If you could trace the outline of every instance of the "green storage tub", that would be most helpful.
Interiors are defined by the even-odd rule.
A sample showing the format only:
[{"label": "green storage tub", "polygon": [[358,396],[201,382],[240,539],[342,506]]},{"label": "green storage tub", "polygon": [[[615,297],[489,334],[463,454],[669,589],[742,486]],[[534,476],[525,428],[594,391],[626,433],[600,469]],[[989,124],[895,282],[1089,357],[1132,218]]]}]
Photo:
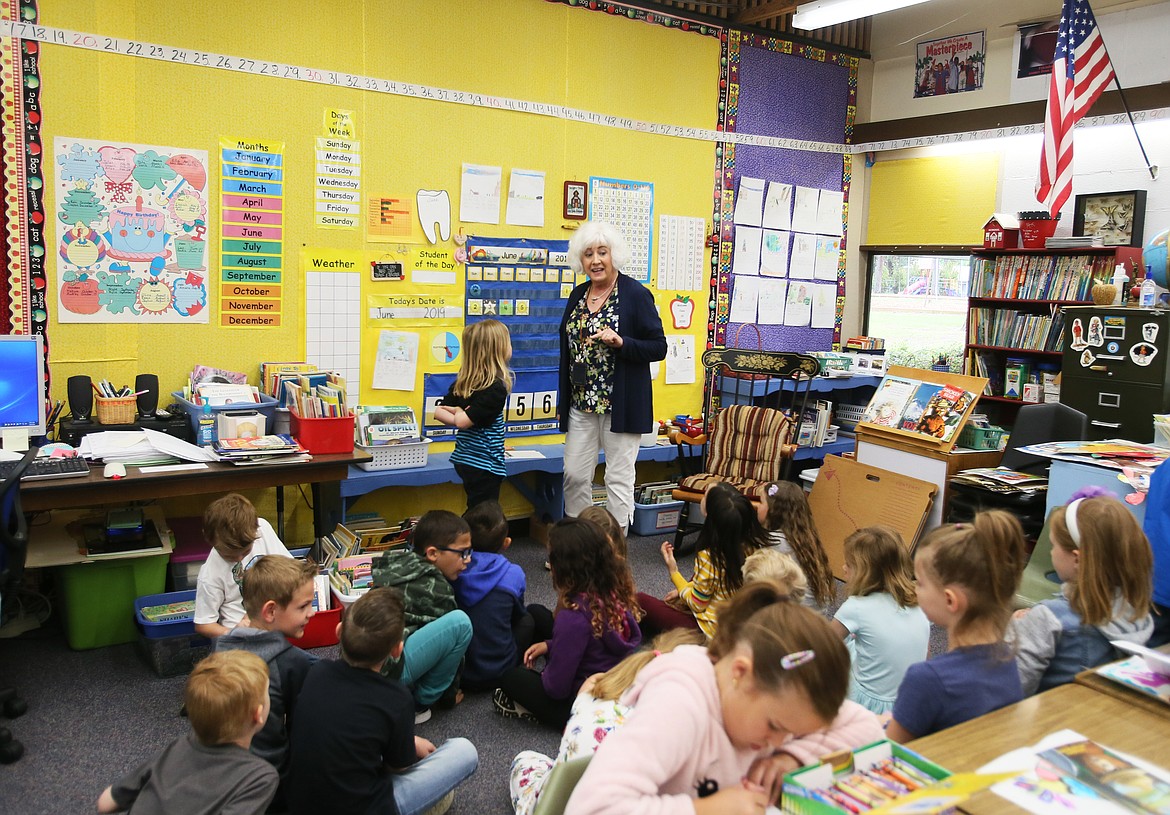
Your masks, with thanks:
[{"label": "green storage tub", "polygon": [[81,563],[57,567],[57,573],[64,604],[64,622],[69,646],[77,651],[137,641],[139,634],[135,617],[135,601],[140,596],[163,593],[170,554],[164,554],[111,559],[106,561]]}]

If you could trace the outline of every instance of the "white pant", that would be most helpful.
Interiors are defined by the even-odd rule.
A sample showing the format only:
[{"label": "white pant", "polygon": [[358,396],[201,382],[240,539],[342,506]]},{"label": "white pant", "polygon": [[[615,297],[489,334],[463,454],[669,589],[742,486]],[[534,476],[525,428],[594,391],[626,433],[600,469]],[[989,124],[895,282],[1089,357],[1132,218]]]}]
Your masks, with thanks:
[{"label": "white pant", "polygon": [[607,496],[607,508],[621,526],[628,527],[632,522],[634,505],[633,494],[636,461],[642,434],[610,432],[611,414],[596,414],[570,408],[564,455],[564,502],[566,515],[575,517],[592,503],[592,485],[599,449],[604,451],[606,462],[604,478]]}]

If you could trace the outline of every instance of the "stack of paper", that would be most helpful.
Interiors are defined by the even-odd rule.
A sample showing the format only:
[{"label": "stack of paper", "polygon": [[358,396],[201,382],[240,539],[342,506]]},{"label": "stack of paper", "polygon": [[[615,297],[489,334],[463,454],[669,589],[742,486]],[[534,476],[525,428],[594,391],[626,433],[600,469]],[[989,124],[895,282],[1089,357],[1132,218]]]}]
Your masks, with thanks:
[{"label": "stack of paper", "polygon": [[114,462],[139,466],[173,463],[178,459],[156,448],[151,442],[144,431],[103,431],[89,434],[82,437],[79,449],[82,456],[90,460],[99,459],[107,463]]},{"label": "stack of paper", "polygon": [[263,436],[255,438],[224,439],[215,443],[214,448],[221,460],[239,464],[253,464],[311,460],[306,450],[289,434]]}]

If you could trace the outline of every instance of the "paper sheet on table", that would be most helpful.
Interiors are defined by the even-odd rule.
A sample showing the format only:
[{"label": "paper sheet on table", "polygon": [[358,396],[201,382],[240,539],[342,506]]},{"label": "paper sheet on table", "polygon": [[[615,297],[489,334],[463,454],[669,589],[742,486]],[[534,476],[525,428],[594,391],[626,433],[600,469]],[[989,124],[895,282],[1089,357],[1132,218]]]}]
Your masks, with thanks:
[{"label": "paper sheet on table", "polygon": [[773,279],[761,278],[759,285],[758,304],[758,318],[757,322],[761,325],[783,325],[785,312],[788,281],[781,279]]},{"label": "paper sheet on table", "polygon": [[760,277],[734,275],[733,282],[732,298],[729,318],[731,322],[742,323],[756,323],[757,306]]},{"label": "paper sheet on table", "polygon": [[462,169],[460,205],[460,221],[499,224],[499,216],[502,180],[502,168],[464,163]]},{"label": "paper sheet on table", "polygon": [[546,457],[543,453],[537,450],[525,449],[527,450],[517,450],[505,449],[505,456],[507,459],[520,460],[531,460],[542,459]]},{"label": "paper sheet on table", "polygon": [[143,431],[102,431],[85,435],[78,446],[81,456],[91,459],[102,459],[108,461],[127,461],[159,455],[157,451]]},{"label": "paper sheet on table", "polygon": [[[1039,815],[1131,815],[1134,810],[1114,803],[1102,797],[1085,785],[1067,783],[1049,767],[1042,776],[1037,773],[1040,753],[1066,745],[1086,740],[1085,736],[1072,730],[1066,729],[1050,734],[1034,745],[1017,749],[1003,755],[980,768],[979,773],[1017,772],[1017,777],[994,785],[992,791],[1024,809]],[[1165,782],[1170,783],[1166,770],[1136,757],[1121,752],[1103,744],[1102,746],[1125,761]]]},{"label": "paper sheet on table", "polygon": [[733,220],[735,224],[759,227],[761,223],[765,182],[761,179],[746,177],[741,177],[735,205]]},{"label": "paper sheet on table", "polygon": [[372,384],[372,388],[412,391],[415,385],[418,358],[419,334],[414,332],[405,332],[381,330],[375,360]]},{"label": "paper sheet on table", "polygon": [[790,184],[785,184],[777,182],[769,182],[765,199],[762,226],[778,230],[790,230],[792,221],[791,213],[794,187]]},{"label": "paper sheet on table", "polygon": [[209,448],[201,447],[159,431],[144,428],[143,431],[152,446],[159,451],[183,460],[201,462],[218,461],[219,457]]},{"label": "paper sheet on table", "polygon": [[816,232],[823,235],[841,236],[843,232],[843,193],[829,190],[821,189],[819,193],[817,212],[817,225]]},{"label": "paper sheet on table", "polygon": [[815,233],[817,224],[817,213],[820,190],[813,188],[798,187],[795,191],[793,216],[791,229],[795,232],[802,232]]},{"label": "paper sheet on table", "polygon": [[786,231],[779,231],[764,229],[760,255],[760,273],[765,276],[784,277],[788,275],[788,264],[790,241],[790,233]]},{"label": "paper sheet on table", "polygon": [[840,253],[840,239],[827,236],[816,236],[816,245],[814,267],[814,278],[818,280],[827,280],[836,281],[838,277],[838,268]]},{"label": "paper sheet on table", "polygon": [[817,245],[816,236],[804,233],[793,233],[791,258],[789,268],[789,277],[809,279],[814,278]]},{"label": "paper sheet on table", "polygon": [[511,225],[544,227],[545,172],[541,171],[517,169],[513,168],[510,173],[509,188],[506,208],[505,223]]},{"label": "paper sheet on table", "polygon": [[813,292],[813,297],[811,309],[811,328],[833,328],[835,325],[837,285],[817,284],[812,286]]},{"label": "paper sheet on table", "polygon": [[809,282],[792,280],[788,288],[784,321],[785,325],[797,327],[809,326],[811,317],[812,295],[813,284]]},{"label": "paper sheet on table", "polygon": [[666,359],[666,384],[687,384],[696,382],[695,361],[695,339],[693,335],[667,335],[668,349]]},{"label": "paper sheet on table", "polygon": [[758,275],[760,271],[761,255],[761,232],[759,228],[744,226],[737,226],[735,232],[735,249],[732,270],[737,275]]}]

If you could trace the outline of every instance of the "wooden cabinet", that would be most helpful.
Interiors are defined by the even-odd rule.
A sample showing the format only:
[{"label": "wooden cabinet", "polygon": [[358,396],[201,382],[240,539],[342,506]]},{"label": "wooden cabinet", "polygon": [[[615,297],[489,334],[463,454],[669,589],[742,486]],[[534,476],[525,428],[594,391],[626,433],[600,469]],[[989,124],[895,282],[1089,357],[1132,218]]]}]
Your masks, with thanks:
[{"label": "wooden cabinet", "polygon": [[1018,360],[1034,372],[1059,372],[1061,368],[1064,330],[1063,306],[1089,304],[1093,282],[1110,282],[1117,263],[1126,266],[1132,280],[1141,258],[1141,249],[1132,247],[1103,247],[1074,249],[1010,250],[973,249],[971,255],[965,359],[966,374],[986,377],[990,381],[979,403],[997,422],[1010,424],[1022,399],[1004,394],[1005,372],[1009,359]]}]

